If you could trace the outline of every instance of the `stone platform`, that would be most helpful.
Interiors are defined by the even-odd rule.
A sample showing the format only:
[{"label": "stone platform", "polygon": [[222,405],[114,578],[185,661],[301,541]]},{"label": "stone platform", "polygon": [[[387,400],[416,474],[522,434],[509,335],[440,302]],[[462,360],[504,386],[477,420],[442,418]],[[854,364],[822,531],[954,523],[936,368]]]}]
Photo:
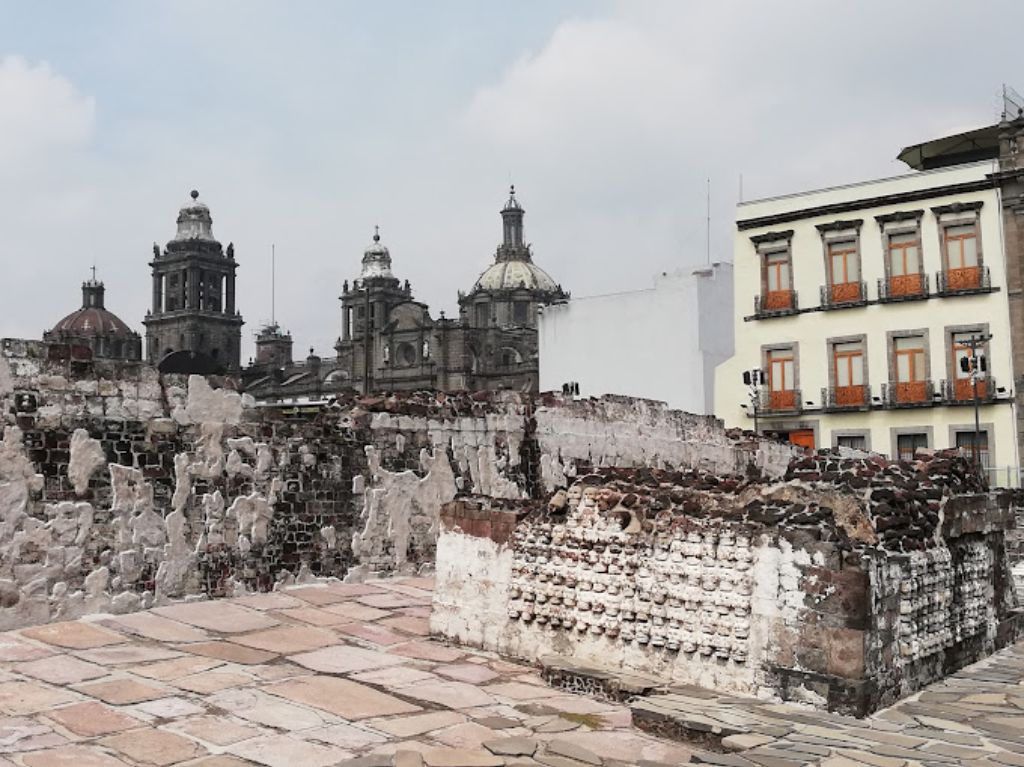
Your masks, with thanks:
[{"label": "stone platform", "polygon": [[550,662],[542,672],[480,652],[446,645],[426,637],[432,580],[392,579],[366,584],[311,585],[236,599],[185,603],[122,616],[101,616],[0,634],[0,767],[100,767],[193,765],[197,767],[328,767],[488,767],[542,765],[549,767],[660,767],[687,762],[739,766],[913,767],[917,765],[1024,765],[1024,643],[1003,651],[890,708],[861,721],[797,706],[724,696],[691,687],[651,688],[638,678],[611,684],[618,695],[628,687],[641,695],[625,705],[546,686],[542,674],[552,675]]},{"label": "stone platform", "polygon": [[533,668],[503,661],[492,654],[449,646],[427,638],[432,580],[395,578],[366,585],[312,585],[236,599],[184,603],[143,612],[45,625],[0,634],[0,767],[112,767],[156,765],[303,767],[397,765],[404,767],[496,767],[507,764],[545,764],[551,767],[606,767],[650,761],[667,765],[689,761],[692,751],[686,745],[648,735],[632,727],[629,707],[551,689]]}]

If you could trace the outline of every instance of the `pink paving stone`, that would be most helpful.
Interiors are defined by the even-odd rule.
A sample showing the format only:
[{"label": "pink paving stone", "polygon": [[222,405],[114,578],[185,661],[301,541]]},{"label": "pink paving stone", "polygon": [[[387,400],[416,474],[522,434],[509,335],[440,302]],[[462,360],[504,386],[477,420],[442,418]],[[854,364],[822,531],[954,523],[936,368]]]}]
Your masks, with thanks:
[{"label": "pink paving stone", "polygon": [[309,626],[299,626],[292,625],[277,627],[240,636],[232,637],[231,642],[245,646],[287,655],[300,652],[306,652],[338,643],[338,636],[331,630]]},{"label": "pink paving stone", "polygon": [[423,763],[428,767],[501,767],[505,761],[485,750],[471,749],[433,749],[423,752]]},{"label": "pink paving stone", "polygon": [[337,717],[305,706],[296,705],[283,699],[258,690],[248,689],[230,689],[208,696],[206,702],[235,716],[254,723],[281,730],[296,731],[338,723]]},{"label": "pink paving stone", "polygon": [[290,656],[291,661],[311,670],[331,674],[345,674],[355,671],[361,671],[401,664],[403,659],[378,651],[347,645],[335,645],[335,646],[300,654]]},{"label": "pink paving stone", "polygon": [[186,603],[157,608],[152,612],[167,618],[216,632],[233,634],[269,628],[279,624],[279,621],[260,612],[226,602],[216,601]]},{"label": "pink paving stone", "polygon": [[276,681],[283,679],[306,674],[307,669],[289,662],[282,662],[271,665],[254,665],[246,668],[245,670],[261,681]]},{"label": "pink paving stone", "polygon": [[67,742],[66,738],[54,732],[50,726],[27,717],[0,717],[0,753],[10,753],[59,746]]},{"label": "pink paving stone", "polygon": [[100,741],[102,745],[112,748],[137,762],[164,767],[202,756],[207,753],[206,749],[197,743],[180,735],[160,729],[145,729],[108,737]]},{"label": "pink paving stone", "polygon": [[401,581],[401,583],[426,591],[431,592],[435,589],[436,578],[432,576],[428,577],[420,577],[408,578]]},{"label": "pink paving stone", "polygon": [[462,664],[440,665],[436,670],[438,674],[444,676],[461,681],[476,684],[483,684],[496,678],[500,675],[482,665],[467,663]]},{"label": "pink paving stone", "polygon": [[367,747],[386,742],[388,736],[366,728],[345,723],[302,731],[301,735],[304,739],[317,741],[349,750],[363,750]]},{"label": "pink paving stone", "polygon": [[277,615],[314,626],[333,626],[348,622],[351,620],[337,613],[313,607],[298,607],[284,610],[276,611]]},{"label": "pink paving stone", "polygon": [[380,587],[361,583],[328,583],[325,588],[330,591],[346,597],[354,597],[377,593],[384,593]]},{"label": "pink paving stone", "polygon": [[225,671],[209,671],[175,679],[171,683],[175,686],[188,691],[204,695],[230,688],[244,686],[253,682],[253,677],[241,674]]},{"label": "pink paving stone", "polygon": [[269,735],[248,740],[229,746],[228,750],[234,754],[268,767],[325,767],[352,756],[351,752],[331,746],[323,746],[311,743],[285,735]]},{"label": "pink paving stone", "polygon": [[228,718],[220,716],[198,716],[176,721],[168,725],[169,729],[183,733],[201,742],[219,746],[225,746],[251,738],[261,734],[263,730],[237,723]]},{"label": "pink paving stone", "polygon": [[224,662],[220,660],[202,657],[185,656],[180,658],[143,665],[133,668],[132,672],[137,675],[149,678],[164,680],[172,680],[192,675],[211,669],[223,666]]},{"label": "pink paving stone", "polygon": [[445,745],[458,748],[479,749],[483,742],[505,737],[501,732],[489,728],[475,722],[466,722],[432,733],[431,738]]},{"label": "pink paving stone", "polygon": [[182,653],[164,648],[133,643],[129,644],[106,647],[76,652],[76,656],[88,661],[105,665],[138,664],[164,660],[181,657]]},{"label": "pink paving stone", "polygon": [[418,682],[428,680],[436,680],[437,676],[428,672],[408,666],[403,665],[369,671],[350,675],[353,680],[391,688],[404,686]]},{"label": "pink paving stone", "polygon": [[96,625],[81,621],[67,621],[22,629],[20,633],[24,636],[49,644],[72,649],[88,649],[126,642],[125,637]]},{"label": "pink paving stone", "polygon": [[110,734],[142,726],[144,722],[136,718],[98,702],[89,701],[47,711],[45,715],[71,732],[84,737],[93,737]]},{"label": "pink paving stone", "polygon": [[123,705],[153,700],[167,696],[169,692],[165,689],[141,682],[133,678],[127,677],[84,684],[76,686],[77,691],[115,705]]},{"label": "pink paving stone", "polygon": [[245,759],[225,754],[205,757],[195,761],[188,762],[188,767],[253,767],[256,763]]},{"label": "pink paving stone", "polygon": [[303,607],[306,603],[299,599],[287,596],[281,593],[268,593],[254,594],[249,596],[231,599],[229,603],[260,610],[273,610]]},{"label": "pink paving stone", "polygon": [[187,642],[208,640],[210,636],[204,631],[195,627],[148,612],[140,612],[109,619],[106,623],[116,630],[122,630],[128,633],[163,642]]},{"label": "pink paving stone", "polygon": [[94,746],[74,745],[69,745],[23,755],[21,760],[26,767],[130,767],[126,763],[107,752]]},{"label": "pink paving stone", "polygon": [[391,608],[414,606],[421,606],[429,604],[430,600],[419,599],[400,594],[390,593],[383,593],[381,594],[372,594],[359,597],[355,600],[362,604],[373,607],[386,609]]},{"label": "pink paving stone", "polygon": [[338,604],[327,606],[322,609],[335,614],[352,621],[372,621],[392,615],[390,611],[383,610],[352,602],[344,602]]},{"label": "pink paving stone", "polygon": [[390,647],[388,652],[400,656],[443,663],[450,663],[460,659],[465,654],[462,650],[445,646],[439,643],[426,641],[414,641]]},{"label": "pink paving stone", "polygon": [[498,684],[488,684],[484,689],[491,694],[514,700],[537,700],[541,698],[552,697],[558,694],[549,687],[519,682],[502,682]]},{"label": "pink paving stone", "polygon": [[325,587],[308,586],[298,588],[288,589],[286,593],[288,596],[296,598],[313,605],[320,605],[333,604],[344,600],[346,596]]},{"label": "pink paving stone", "polygon": [[14,662],[38,659],[52,655],[53,651],[49,649],[35,646],[18,640],[12,633],[0,634],[0,662]]},{"label": "pink paving stone", "polygon": [[0,682],[0,713],[19,715],[29,714],[47,710],[53,707],[64,703],[68,703],[81,698],[67,690],[35,682],[23,681]]},{"label": "pink paving stone", "polygon": [[407,581],[382,581],[381,586],[388,591],[416,598],[418,601],[432,599],[432,591],[420,589],[409,585]]},{"label": "pink paving stone", "polygon": [[396,608],[395,612],[404,615],[412,617],[424,618],[429,619],[433,608],[424,606],[416,606],[414,607],[410,607]]},{"label": "pink paving stone", "polygon": [[431,702],[454,709],[461,709],[493,704],[497,701],[482,689],[472,685],[456,681],[439,680],[421,682],[400,688],[398,692],[404,696]]},{"label": "pink paving stone", "polygon": [[195,702],[179,696],[170,696],[154,700],[140,703],[130,706],[130,711],[139,712],[160,719],[166,720],[189,716],[193,716],[205,713],[207,711]]},{"label": "pink paving stone", "polygon": [[182,647],[189,652],[207,657],[240,664],[249,665],[266,663],[278,657],[278,654],[247,647],[231,642],[218,642],[195,643]]},{"label": "pink paving stone", "polygon": [[544,699],[544,704],[566,713],[587,714],[601,714],[609,712],[622,710],[622,707],[582,696],[564,696]]},{"label": "pink paving stone", "polygon": [[411,634],[422,636],[427,636],[430,634],[429,619],[403,615],[381,620],[379,624]]},{"label": "pink paving stone", "polygon": [[367,725],[399,738],[408,738],[425,733],[429,733],[442,728],[465,722],[467,718],[456,711],[436,711],[428,713],[381,719],[373,719],[366,722]]},{"label": "pink paving stone", "polygon": [[580,746],[605,758],[615,759],[632,762],[642,759],[672,764],[684,764],[689,762],[692,751],[681,745],[660,741],[632,732],[580,729],[579,731],[557,734],[557,739]]},{"label": "pink paving stone", "polygon": [[375,624],[350,623],[336,627],[335,631],[343,635],[356,637],[375,644],[388,646],[406,641],[408,637],[390,630],[382,626]]},{"label": "pink paving stone", "polygon": [[419,707],[350,680],[326,676],[306,676],[291,679],[269,685],[262,689],[275,695],[327,711],[348,720],[356,720],[387,715],[409,713],[421,710]]},{"label": "pink paving stone", "polygon": [[61,655],[18,664],[17,669],[18,673],[54,684],[71,684],[104,676],[109,673],[108,669],[96,664],[90,663],[68,655]]}]

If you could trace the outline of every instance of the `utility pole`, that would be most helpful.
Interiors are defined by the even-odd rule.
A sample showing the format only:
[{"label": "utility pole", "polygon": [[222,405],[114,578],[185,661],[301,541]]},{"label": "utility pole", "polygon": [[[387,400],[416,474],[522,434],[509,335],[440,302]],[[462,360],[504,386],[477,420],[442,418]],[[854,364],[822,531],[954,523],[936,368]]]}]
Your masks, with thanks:
[{"label": "utility pole", "polygon": [[365,310],[364,321],[364,371],[363,394],[367,396],[370,392],[371,378],[370,369],[372,361],[372,355],[370,345],[371,340],[370,325],[371,320],[370,313],[371,307],[369,289],[363,280],[362,288],[364,295],[364,304]]}]

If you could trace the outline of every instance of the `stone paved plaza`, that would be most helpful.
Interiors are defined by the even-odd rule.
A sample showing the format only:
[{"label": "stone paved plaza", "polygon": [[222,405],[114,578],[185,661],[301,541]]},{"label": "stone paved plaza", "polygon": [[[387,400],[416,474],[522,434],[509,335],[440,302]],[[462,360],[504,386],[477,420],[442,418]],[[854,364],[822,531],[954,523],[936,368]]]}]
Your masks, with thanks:
[{"label": "stone paved plaza", "polygon": [[1018,645],[869,720],[857,721],[797,707],[722,697],[691,688],[678,688],[634,702],[639,718],[684,724],[715,752],[653,736],[633,726],[630,706],[578,696],[547,687],[534,669],[483,653],[445,645],[427,638],[432,580],[413,578],[354,584],[311,585],[231,600],[182,603],[142,613],[50,624],[0,635],[0,767],[118,767],[122,765],[171,765],[299,767],[327,765],[461,767],[544,764],[553,767],[581,767],[698,762],[727,765],[862,765],[965,764],[1024,765],[1024,647]]}]

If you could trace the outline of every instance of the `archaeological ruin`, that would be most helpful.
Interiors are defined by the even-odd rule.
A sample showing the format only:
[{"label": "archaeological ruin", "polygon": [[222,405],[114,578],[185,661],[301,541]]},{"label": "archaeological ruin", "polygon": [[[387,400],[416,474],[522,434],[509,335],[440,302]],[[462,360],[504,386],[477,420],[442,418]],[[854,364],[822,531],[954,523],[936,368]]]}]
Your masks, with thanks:
[{"label": "archaeological ruin", "polygon": [[5,339],[0,355],[3,440],[0,444],[0,630],[100,613],[126,613],[175,600],[238,595],[323,576],[357,581],[389,574],[437,571],[431,629],[436,637],[556,668],[560,659],[621,672],[863,715],[996,650],[1017,637],[1019,619],[1011,569],[1023,546],[1011,528],[1023,504],[1014,493],[989,493],[962,459],[948,453],[922,454],[909,464],[856,453],[803,455],[792,446],[725,429],[713,418],[671,411],[659,402],[613,397],[586,400],[505,392],[362,395],[344,391],[327,404],[259,407],[227,378],[168,375],[137,361],[77,358],[59,346]]}]

